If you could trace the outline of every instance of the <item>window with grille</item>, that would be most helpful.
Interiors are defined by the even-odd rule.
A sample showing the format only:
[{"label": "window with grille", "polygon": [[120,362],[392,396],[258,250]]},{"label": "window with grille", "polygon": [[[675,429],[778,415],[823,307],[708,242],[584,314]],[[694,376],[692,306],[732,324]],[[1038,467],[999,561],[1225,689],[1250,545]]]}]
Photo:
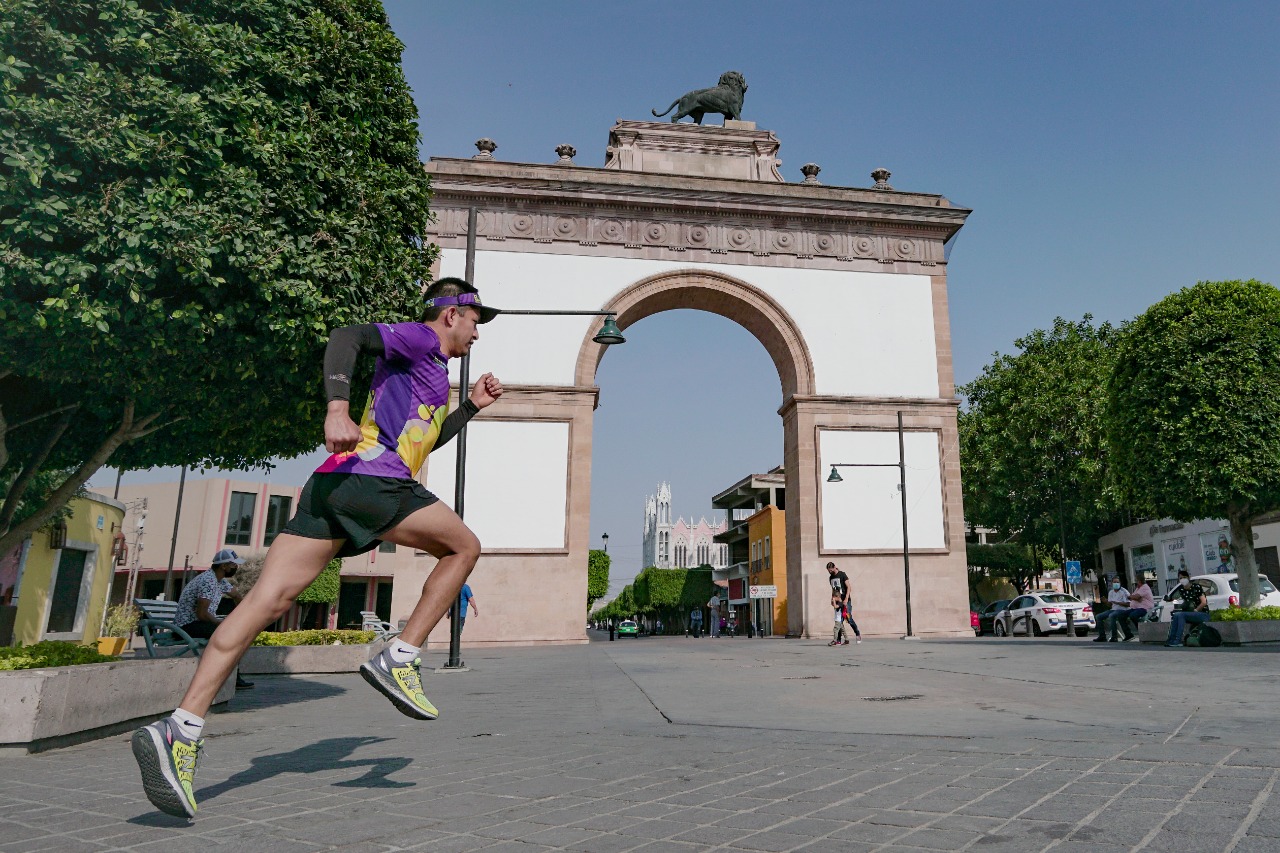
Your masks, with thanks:
[{"label": "window with grille", "polygon": [[256,499],[256,495],[252,493],[232,492],[229,507],[225,544],[247,546],[251,543],[251,535]]},{"label": "window with grille", "polygon": [[[266,527],[264,535],[264,545],[269,546],[284,528],[291,516],[292,497],[277,495],[270,495],[268,501]],[[250,515],[252,512],[252,507],[250,507]]]}]

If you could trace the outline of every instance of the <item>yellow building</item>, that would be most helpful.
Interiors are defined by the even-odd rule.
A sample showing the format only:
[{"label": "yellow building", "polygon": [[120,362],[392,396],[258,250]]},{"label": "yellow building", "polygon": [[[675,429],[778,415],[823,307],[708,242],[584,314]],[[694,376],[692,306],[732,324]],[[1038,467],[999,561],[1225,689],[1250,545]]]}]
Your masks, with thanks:
[{"label": "yellow building", "polygon": [[98,639],[114,569],[113,544],[121,530],[125,508],[123,504],[99,494],[89,492],[70,501],[71,515],[62,523],[36,533],[0,562],[0,602],[14,608],[12,644],[28,645],[44,640],[61,640],[92,643]]},{"label": "yellow building", "polygon": [[[779,467],[762,474],[751,474],[712,498],[712,507],[726,511],[726,531],[715,536],[715,541],[728,546],[728,566],[715,569],[713,577],[721,591],[720,612],[736,621],[739,631],[751,630],[764,636],[785,635],[787,627],[786,548],[785,523],[785,478],[783,469]],[[777,597],[772,599],[750,596],[751,586],[777,586]]]},{"label": "yellow building", "polygon": [[749,555],[748,586],[777,586],[777,595],[774,599],[752,598],[752,619],[757,628],[767,636],[773,635],[775,625],[784,628],[787,624],[786,554],[785,511],[771,505],[766,505],[747,519]]}]

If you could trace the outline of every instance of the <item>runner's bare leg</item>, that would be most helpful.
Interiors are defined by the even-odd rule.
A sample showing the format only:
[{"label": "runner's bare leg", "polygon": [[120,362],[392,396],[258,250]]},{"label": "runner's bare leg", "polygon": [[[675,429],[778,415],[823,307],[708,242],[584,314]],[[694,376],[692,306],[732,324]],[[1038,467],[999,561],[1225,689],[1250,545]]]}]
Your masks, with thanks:
[{"label": "runner's bare leg", "polygon": [[480,541],[453,510],[440,501],[415,512],[382,537],[386,541],[428,552],[440,560],[424,584],[422,594],[399,637],[404,643],[420,647],[425,643],[428,635],[449,609],[460,593],[462,586],[474,567],[480,554]]},{"label": "runner's bare leg", "polygon": [[218,626],[201,655],[197,670],[179,708],[200,717],[205,716],[221,685],[225,682],[257,635],[289,610],[297,596],[310,585],[339,550],[343,541],[314,539],[281,532],[271,545],[260,578],[247,595]]}]

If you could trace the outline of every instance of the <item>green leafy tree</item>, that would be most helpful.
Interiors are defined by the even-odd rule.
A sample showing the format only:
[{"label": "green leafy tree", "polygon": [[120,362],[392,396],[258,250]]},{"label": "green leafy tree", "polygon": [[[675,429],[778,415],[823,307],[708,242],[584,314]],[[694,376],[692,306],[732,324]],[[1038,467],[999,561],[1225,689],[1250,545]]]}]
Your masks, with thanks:
[{"label": "green leafy tree", "polygon": [[301,606],[300,622],[304,625],[308,624],[315,605],[337,606],[341,587],[340,573],[342,562],[339,558],[330,561],[312,583],[299,594],[296,600]]},{"label": "green leafy tree", "polygon": [[1067,554],[1092,564],[1098,536],[1117,526],[1119,515],[1110,482],[1108,449],[1101,427],[1116,332],[1109,324],[1094,327],[1088,314],[1079,323],[1057,318],[1051,330],[1037,330],[1016,341],[1017,355],[996,355],[980,376],[960,389],[967,402],[958,419],[966,521],[973,525],[990,528],[1046,553],[1058,553],[1064,540]]},{"label": "green leafy tree", "polygon": [[1029,546],[1018,543],[998,543],[988,544],[968,543],[967,548],[967,560],[971,575],[976,574],[980,577],[1001,578],[1008,580],[1021,595],[1031,589],[1035,580],[1043,574],[1046,567]]},{"label": "green leafy tree", "polygon": [[1118,485],[1132,500],[1151,505],[1157,514],[1182,521],[1225,516],[1229,523],[1232,555],[1239,575],[1240,605],[1248,607],[1258,604],[1259,588],[1251,525],[1259,515],[1280,508],[1280,292],[1266,282],[1251,281],[1200,282],[1163,299],[1126,326],[1118,346],[1115,366],[1108,386],[1107,437],[1112,448]]},{"label": "green leafy tree", "polygon": [[636,577],[633,588],[635,601],[647,613],[657,613],[669,625],[682,625],[690,609],[704,607],[715,591],[710,565],[692,569],[662,569],[648,566]]},{"label": "green leafy tree", "polygon": [[594,602],[607,595],[611,560],[606,551],[600,550],[590,550],[588,562],[587,597],[587,608],[590,612]]},{"label": "green leafy tree", "polygon": [[[128,468],[170,464],[240,468],[313,449],[323,413],[319,364],[329,328],[354,323],[412,318],[433,254],[419,239],[429,221],[429,186],[417,154],[416,111],[400,67],[401,49],[377,0],[206,0],[177,4],[153,0],[5,0],[0,18],[0,483],[8,484],[0,514],[0,554],[41,526],[107,461]],[[16,511],[40,470],[72,472],[21,522]]]}]

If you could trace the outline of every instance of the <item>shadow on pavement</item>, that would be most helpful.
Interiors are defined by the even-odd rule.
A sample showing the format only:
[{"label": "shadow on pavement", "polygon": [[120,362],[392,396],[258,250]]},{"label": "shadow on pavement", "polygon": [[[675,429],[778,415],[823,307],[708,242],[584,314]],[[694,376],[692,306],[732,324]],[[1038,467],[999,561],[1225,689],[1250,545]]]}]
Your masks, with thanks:
[{"label": "shadow on pavement", "polygon": [[347,693],[347,688],[306,677],[254,675],[247,677],[256,684],[253,689],[237,691],[234,697],[228,704],[226,710],[239,712],[330,698]]},{"label": "shadow on pavement", "polygon": [[210,800],[224,793],[286,773],[306,773],[362,767],[368,768],[364,775],[354,779],[333,784],[339,787],[380,788],[395,789],[413,787],[413,783],[390,780],[387,776],[408,766],[412,759],[400,757],[357,759],[346,759],[353,751],[361,747],[390,740],[389,738],[367,736],[326,739],[291,751],[252,758],[250,768],[235,774],[225,781],[199,791],[201,801]]}]

